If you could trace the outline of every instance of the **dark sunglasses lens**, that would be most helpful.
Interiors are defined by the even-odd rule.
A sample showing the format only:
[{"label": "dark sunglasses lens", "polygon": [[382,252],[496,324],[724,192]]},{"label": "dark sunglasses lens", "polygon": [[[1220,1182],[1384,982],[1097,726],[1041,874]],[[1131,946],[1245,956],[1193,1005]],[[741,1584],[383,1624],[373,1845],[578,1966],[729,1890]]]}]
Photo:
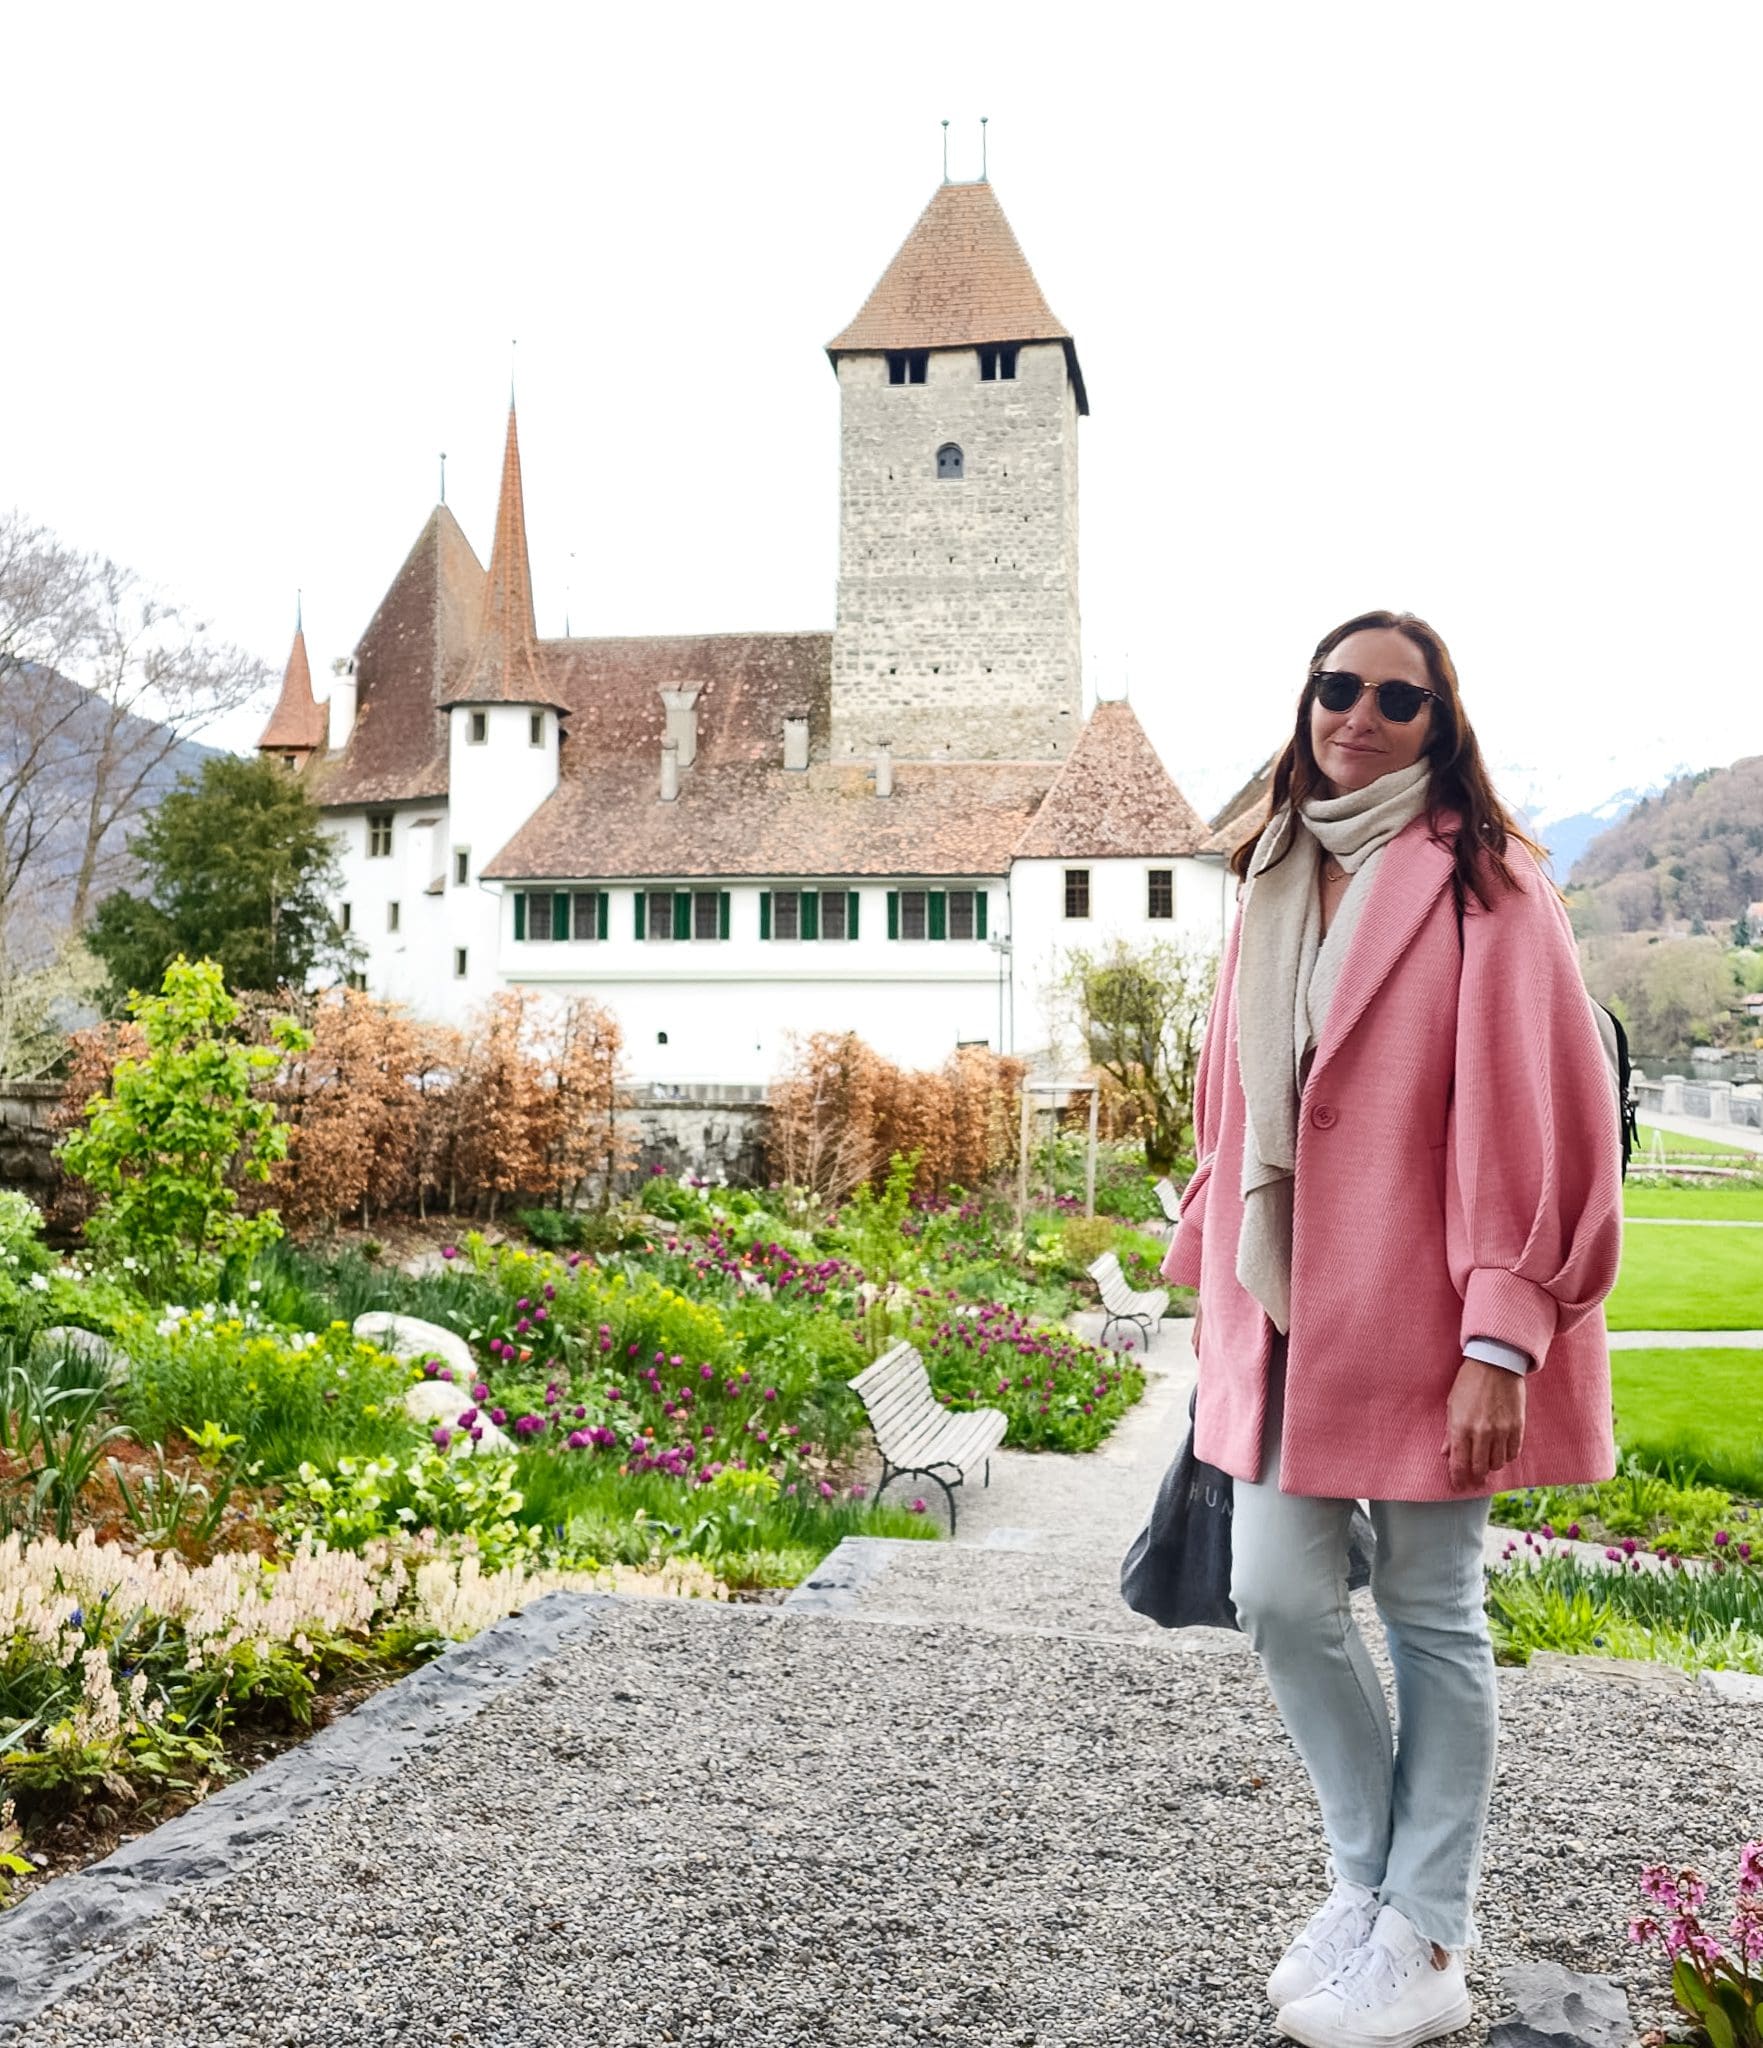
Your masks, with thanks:
[{"label": "dark sunglasses lens", "polygon": [[1427,699],[1427,692],[1415,685],[1403,682],[1386,682],[1377,686],[1376,697],[1379,714],[1390,723],[1409,723],[1417,716]]},{"label": "dark sunglasses lens", "polygon": [[1362,687],[1360,679],[1348,673],[1324,671],[1316,676],[1314,686],[1317,699],[1331,713],[1343,712],[1351,707],[1359,696]]}]

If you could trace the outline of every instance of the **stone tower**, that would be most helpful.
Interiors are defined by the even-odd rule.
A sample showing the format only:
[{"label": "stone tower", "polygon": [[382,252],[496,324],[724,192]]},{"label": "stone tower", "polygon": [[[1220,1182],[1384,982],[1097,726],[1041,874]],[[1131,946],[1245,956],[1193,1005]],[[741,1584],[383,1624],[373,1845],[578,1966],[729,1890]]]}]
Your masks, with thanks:
[{"label": "stone tower", "polygon": [[1052,314],[988,181],[941,185],[854,321],[827,346],[841,389],[840,565],[832,662],[831,757],[866,757],[887,740],[896,759],[1019,760],[1063,758],[1082,724],[1078,573],[1077,418],[1089,409],[1073,339]]}]

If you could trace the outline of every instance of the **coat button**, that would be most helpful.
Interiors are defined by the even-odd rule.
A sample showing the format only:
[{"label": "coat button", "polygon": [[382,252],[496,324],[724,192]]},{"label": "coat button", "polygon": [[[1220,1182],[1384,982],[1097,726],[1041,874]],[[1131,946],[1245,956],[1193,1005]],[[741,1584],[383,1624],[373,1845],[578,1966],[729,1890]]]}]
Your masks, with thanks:
[{"label": "coat button", "polygon": [[1335,1108],[1327,1104],[1318,1104],[1311,1110],[1311,1120],[1314,1127],[1324,1130],[1332,1128],[1337,1122],[1338,1114]]}]

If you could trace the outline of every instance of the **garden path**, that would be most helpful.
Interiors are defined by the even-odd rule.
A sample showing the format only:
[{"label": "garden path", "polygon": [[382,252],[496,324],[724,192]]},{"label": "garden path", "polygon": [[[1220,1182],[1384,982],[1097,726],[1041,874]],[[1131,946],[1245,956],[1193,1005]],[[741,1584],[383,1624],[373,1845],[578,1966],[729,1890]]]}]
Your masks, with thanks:
[{"label": "garden path", "polygon": [[1746,1126],[1715,1122],[1678,1115],[1669,1116],[1648,1110],[1643,1120],[1649,1128],[1657,1128],[1667,1133],[1716,1140],[1738,1151],[1763,1152],[1763,1132]]}]

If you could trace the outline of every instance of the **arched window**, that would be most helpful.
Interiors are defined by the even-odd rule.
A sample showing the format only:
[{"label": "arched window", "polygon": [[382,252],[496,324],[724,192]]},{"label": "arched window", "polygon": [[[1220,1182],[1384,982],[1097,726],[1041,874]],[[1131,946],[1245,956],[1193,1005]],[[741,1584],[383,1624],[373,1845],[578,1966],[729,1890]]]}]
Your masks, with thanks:
[{"label": "arched window", "polygon": [[963,451],[959,445],[949,442],[938,449],[936,460],[938,480],[962,480],[964,473]]}]

